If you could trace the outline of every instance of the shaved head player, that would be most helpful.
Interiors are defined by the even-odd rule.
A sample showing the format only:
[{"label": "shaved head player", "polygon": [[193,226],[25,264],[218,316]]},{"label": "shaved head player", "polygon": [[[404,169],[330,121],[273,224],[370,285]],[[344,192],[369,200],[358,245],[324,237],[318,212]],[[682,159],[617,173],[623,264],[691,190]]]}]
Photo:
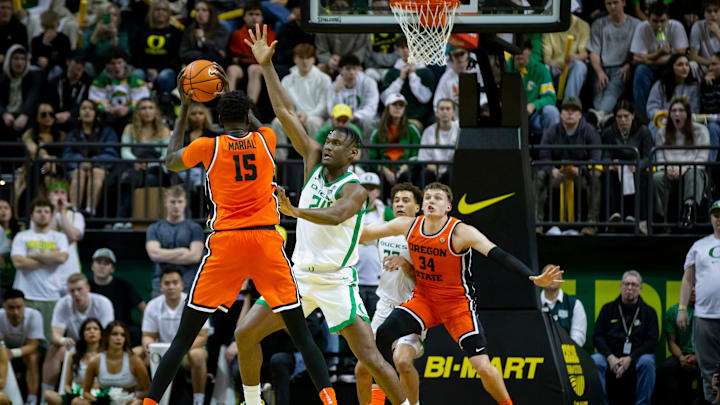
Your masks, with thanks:
[{"label": "shaved head player", "polygon": [[[283,249],[283,238],[274,228],[279,222],[278,202],[274,180],[276,135],[269,127],[260,127],[255,119],[248,116],[250,101],[244,93],[235,91],[222,95],[217,107],[225,134],[212,138],[199,138],[186,147],[182,146],[191,97],[182,91],[183,70],[178,77],[178,90],[183,104],[167,150],[166,165],[172,171],[183,171],[202,163],[206,170],[206,192],[212,205],[208,225],[212,232],[206,240],[206,253],[199,267],[183,311],[178,332],[160,363],[143,405],[156,405],[176,374],[180,364],[209,315],[218,309],[226,312],[235,300],[245,280],[251,278],[272,309],[283,321],[295,345],[302,354],[311,377],[324,404],[336,405],[335,393],[331,386],[324,357],[312,339],[305,320],[291,267]],[[215,65],[218,75],[225,81],[225,75],[219,65]],[[239,350],[245,341],[237,339]]]}]

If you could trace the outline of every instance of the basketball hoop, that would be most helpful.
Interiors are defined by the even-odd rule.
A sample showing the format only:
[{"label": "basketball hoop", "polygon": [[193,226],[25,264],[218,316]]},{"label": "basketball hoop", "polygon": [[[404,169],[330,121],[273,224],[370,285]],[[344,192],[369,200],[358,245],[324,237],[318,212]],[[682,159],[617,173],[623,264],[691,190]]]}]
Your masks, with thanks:
[{"label": "basketball hoop", "polygon": [[454,23],[456,9],[460,6],[460,0],[391,0],[391,8],[396,19],[405,34],[410,52],[408,62],[413,63],[423,63],[427,65],[446,65],[447,61],[445,51]]}]

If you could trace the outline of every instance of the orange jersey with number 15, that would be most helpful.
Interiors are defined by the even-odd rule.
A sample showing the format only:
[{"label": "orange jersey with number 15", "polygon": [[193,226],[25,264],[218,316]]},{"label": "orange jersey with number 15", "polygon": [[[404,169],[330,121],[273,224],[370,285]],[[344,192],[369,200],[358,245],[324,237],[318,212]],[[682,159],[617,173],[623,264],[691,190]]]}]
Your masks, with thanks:
[{"label": "orange jersey with number 15", "polygon": [[275,195],[276,187],[274,180],[276,135],[269,127],[263,127],[254,132],[247,132],[240,137],[225,134],[212,138],[198,138],[185,148],[182,159],[185,166],[193,167],[202,162],[206,170],[206,191],[210,204],[208,226],[213,230],[227,230],[260,226],[277,225],[279,221],[278,201]]}]

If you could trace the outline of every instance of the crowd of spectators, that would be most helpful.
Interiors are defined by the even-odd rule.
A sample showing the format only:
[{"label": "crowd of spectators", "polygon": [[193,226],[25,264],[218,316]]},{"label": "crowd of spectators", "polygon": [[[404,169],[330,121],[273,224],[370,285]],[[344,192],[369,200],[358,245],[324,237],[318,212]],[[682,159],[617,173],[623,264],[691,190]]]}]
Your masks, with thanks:
[{"label": "crowd of spectators", "polygon": [[[349,127],[368,145],[392,145],[364,150],[364,159],[385,161],[354,166],[373,199],[366,221],[387,221],[387,196],[392,185],[408,180],[419,186],[451,179],[453,150],[434,146],[455,146],[459,131],[459,74],[471,73],[483,87],[477,53],[460,47],[448,47],[448,68],[409,63],[407,38],[397,34],[308,34],[299,29],[300,1],[242,1],[242,17],[219,21],[218,13],[236,8],[236,3],[221,0],[188,2],[91,1],[82,25],[78,20],[78,5],[67,1],[27,3],[15,11],[10,0],[0,0],[0,141],[21,143],[29,159],[15,166],[0,163],[2,174],[14,174],[11,194],[0,201],[1,288],[4,292],[0,330],[14,368],[19,369],[28,405],[64,402],[61,391],[82,397],[75,403],[95,400],[94,388],[122,387],[141,397],[148,388],[148,345],[170,341],[178,325],[181,305],[203,253],[203,227],[187,218],[189,194],[201,188],[204,168],[196,167],[180,175],[191,187],[177,186],[161,162],[166,152],[178,99],[173,93],[180,68],[196,59],[210,59],[226,67],[230,89],[244,89],[254,103],[253,113],[277,132],[281,146],[288,138],[273,115],[259,67],[244,40],[256,24],[269,23],[269,40],[278,39],[276,66],[302,125],[322,144],[333,126]],[[529,35],[514,56],[490,55],[495,69],[522,75],[531,143],[538,145],[588,145],[579,149],[540,149],[534,157],[545,163],[534,168],[538,222],[553,216],[555,206],[545,204],[553,190],[578,179],[578,189],[588,189],[585,235],[597,234],[599,221],[636,223],[647,233],[649,217],[665,221],[673,214],[684,228],[691,228],[703,205],[713,200],[714,172],[709,164],[716,163],[720,139],[720,0],[680,8],[658,1],[645,8],[644,2],[606,1],[573,14],[568,32]],[[627,389],[626,372],[636,373],[633,392],[641,402],[652,394],[655,381],[654,351],[658,343],[657,316],[639,297],[643,279],[637,271],[624,274],[618,299],[602,308],[592,341],[598,352],[593,356],[610,397],[614,389]],[[134,188],[162,186],[166,216],[147,228],[146,251],[154,266],[152,301],[145,303],[132,285],[112,274],[118,261],[110,249],[99,249],[92,257],[92,279],[81,274],[76,243],[84,238],[85,220],[97,216],[104,196],[111,195],[119,202],[107,216],[123,219],[114,228],[130,228]],[[688,390],[699,368],[706,388],[712,375],[696,356],[685,326],[666,330],[671,356],[660,369],[664,390]],[[587,319],[581,302],[557,290],[543,292],[542,304],[580,347],[586,342]],[[218,355],[209,346],[209,324],[197,339],[185,362],[195,405],[204,403],[206,374]],[[287,343],[268,353],[269,379],[283,385],[303,368]],[[212,103],[192,105],[185,142],[217,135]],[[359,266],[363,298],[371,311],[378,269],[373,248],[364,246],[366,262]],[[313,333],[323,348],[336,353],[338,344],[318,315]],[[252,285],[246,286],[233,307],[239,317],[253,299]],[[720,313],[706,306],[704,328],[714,328]],[[483,117],[489,113],[487,93],[481,92],[477,103]],[[678,319],[691,307],[682,301],[667,317]],[[673,192],[682,202],[682,212],[669,213]],[[293,150],[280,147],[276,155],[279,160],[295,158]],[[20,157],[13,148],[0,148],[0,157]],[[65,353],[71,350],[70,368],[60,376]],[[15,219],[22,212],[30,221],[24,231]],[[334,0],[328,7],[349,7],[347,0]],[[638,318],[643,328],[620,329]],[[374,8],[388,7],[388,0],[371,0]],[[638,155],[620,147],[602,149],[603,145],[636,147]],[[570,34],[575,39],[567,57],[564,48]],[[296,173],[287,174],[287,182],[300,185]],[[588,164],[546,163],[563,160],[582,161]],[[43,342],[48,346],[43,359],[37,346]],[[231,361],[235,351],[231,343],[225,356]],[[19,201],[36,197],[27,208]],[[710,219],[720,229],[719,213]],[[567,82],[559,83],[567,65]],[[108,382],[107,373],[121,376]],[[682,148],[652,150],[661,146]]]},{"label": "crowd of spectators", "polygon": [[[5,40],[0,48],[3,69],[0,75],[0,141],[21,142],[29,159],[24,165],[2,165],[2,172],[13,175],[12,200],[14,210],[27,214],[19,201],[45,191],[52,181],[63,178],[71,183],[70,202],[87,217],[97,217],[101,206],[105,225],[121,230],[133,224],[111,219],[131,217],[135,188],[165,187],[187,179],[197,191],[202,184],[202,168],[173,178],[161,164],[179,99],[173,94],[177,74],[185,64],[201,58],[216,61],[227,69],[230,89],[243,89],[251,98],[255,115],[275,130],[282,146],[288,139],[272,112],[261,72],[245,41],[256,24],[269,23],[268,41],[279,40],[275,63],[304,128],[320,141],[332,126],[345,125],[360,133],[365,145],[394,144],[398,147],[364,149],[361,160],[384,160],[383,164],[360,164],[359,168],[379,174],[385,195],[394,184],[408,179],[421,186],[435,180],[449,182],[453,167],[436,162],[452,160],[453,150],[431,147],[455,145],[459,130],[459,74],[476,74],[479,86],[484,86],[478,58],[488,57],[497,83],[502,71],[521,74],[525,90],[531,145],[591,145],[590,149],[542,149],[532,157],[553,160],[596,161],[587,165],[558,164],[533,167],[539,196],[546,196],[559,186],[580,178],[588,191],[588,209],[580,213],[583,234],[592,235],[607,229],[597,223],[639,222],[639,231],[648,233],[648,219],[689,229],[694,225],[699,209],[714,199],[717,150],[702,147],[720,147],[720,85],[715,77],[720,75],[720,0],[706,0],[685,8],[664,2],[626,4],[625,0],[606,0],[574,8],[568,31],[514,37],[522,50],[513,55],[479,54],[462,47],[448,46],[448,68],[408,62],[408,41],[402,34],[310,34],[299,29],[300,1],[202,1],[194,2],[143,1],[93,2],[80,24],[76,2],[24,3],[15,11],[10,0],[0,0],[0,34]],[[187,140],[215,134],[213,103],[195,106]],[[553,222],[558,206],[539,198],[536,220]],[[281,170],[281,182],[294,186],[301,184],[293,170]],[[674,97],[683,97],[684,120],[670,109]],[[478,102],[482,117],[489,115],[487,92],[481,90]],[[369,4],[377,14],[388,8],[388,0],[371,0]],[[297,158],[293,150],[280,146],[277,156],[280,160]],[[240,6],[240,17],[219,20],[220,13]],[[330,11],[349,7],[347,0],[332,0],[327,5]],[[677,194],[682,201],[680,213],[666,199]],[[21,159],[20,149],[6,148],[0,154]],[[603,145],[637,147],[639,155],[620,148],[602,150]],[[651,149],[676,146],[696,149],[684,150]],[[642,209],[635,213],[635,195]],[[447,121],[448,107],[454,118]],[[60,141],[71,145],[52,146]],[[571,35],[572,47],[565,49]]]}]

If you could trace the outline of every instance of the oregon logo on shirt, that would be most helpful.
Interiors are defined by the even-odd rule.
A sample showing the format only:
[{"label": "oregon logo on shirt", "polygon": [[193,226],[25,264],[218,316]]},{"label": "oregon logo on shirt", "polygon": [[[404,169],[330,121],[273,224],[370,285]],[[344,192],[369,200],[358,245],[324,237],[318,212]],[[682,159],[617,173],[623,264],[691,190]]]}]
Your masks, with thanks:
[{"label": "oregon logo on shirt", "polygon": [[720,258],[720,246],[715,246],[711,248],[708,253],[710,257],[715,258]]},{"label": "oregon logo on shirt", "polygon": [[166,41],[165,36],[159,35],[149,35],[147,38],[147,47],[145,50],[146,53],[152,55],[167,55],[167,50],[165,49]]}]

